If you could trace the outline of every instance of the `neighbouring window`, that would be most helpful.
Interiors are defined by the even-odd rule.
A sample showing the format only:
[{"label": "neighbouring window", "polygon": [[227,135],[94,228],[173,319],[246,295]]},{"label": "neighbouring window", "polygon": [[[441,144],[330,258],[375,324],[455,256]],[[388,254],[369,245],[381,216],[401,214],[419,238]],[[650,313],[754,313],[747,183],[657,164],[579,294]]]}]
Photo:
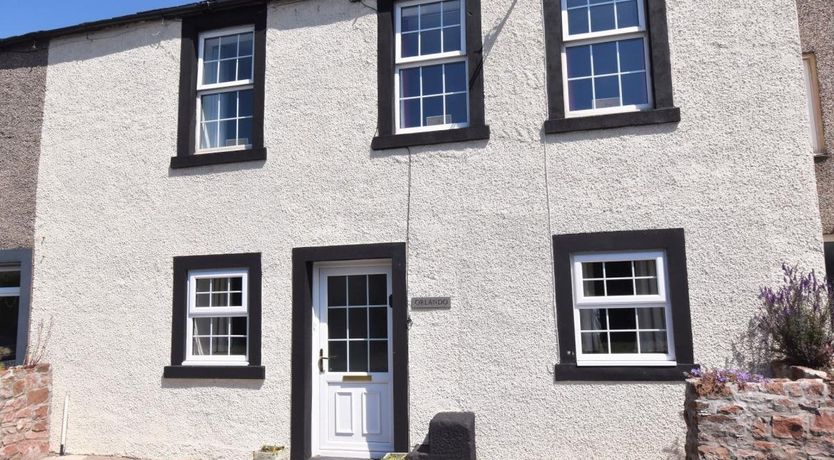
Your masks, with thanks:
[{"label": "neighbouring window", "polygon": [[265,6],[229,10],[214,10],[198,15],[183,18],[177,155],[171,159],[171,168],[179,168],[215,164],[262,160],[267,159],[263,139],[266,16]]},{"label": "neighbouring window", "polygon": [[245,149],[251,147],[253,108],[252,104],[254,52],[254,28],[250,26],[207,32],[200,35],[198,67],[197,99],[199,152]]},{"label": "neighbouring window", "polygon": [[672,122],[680,121],[680,111],[673,105],[670,64],[664,0],[544,0],[545,15],[549,118],[544,127],[548,133]]},{"label": "neighbouring window", "polygon": [[656,229],[647,230],[555,235],[553,239],[559,360],[555,368],[555,379],[560,381],[581,380],[597,381],[660,380],[682,380],[685,373],[695,367],[693,353],[684,234],[683,229]]},{"label": "neighbouring window", "polygon": [[484,116],[480,12],[480,0],[408,0],[404,1],[380,0],[378,4],[379,88],[379,121],[378,134],[372,142],[372,149],[383,149],[449,142],[489,139],[489,128],[485,125]]},{"label": "neighbouring window", "polygon": [[815,53],[805,53],[803,56],[803,73],[806,92],[806,102],[809,121],[809,131],[813,152],[814,154],[824,154],[825,148],[820,95],[818,77],[816,67]]},{"label": "neighbouring window", "polygon": [[455,128],[468,126],[469,120],[465,27],[463,12],[463,0],[445,0],[436,2],[418,1],[398,3],[396,7],[396,67],[395,72],[397,133],[403,133],[427,130]]},{"label": "neighbouring window", "polygon": [[671,319],[669,298],[667,294],[665,255],[661,252],[652,251],[632,253],[602,253],[573,255],[574,303],[574,322],[576,329],[577,365],[627,365],[674,364],[675,358],[670,323]]},{"label": "neighbouring window", "polygon": [[0,362],[16,361],[18,355],[18,339],[20,331],[21,287],[21,270],[19,265],[4,266],[0,265],[0,348],[9,349],[6,354],[0,353]]},{"label": "neighbouring window", "polygon": [[192,256],[176,257],[174,261],[174,278],[171,365],[165,368],[164,376],[175,378],[264,378],[264,370],[261,363],[261,254],[230,254],[226,255]]}]

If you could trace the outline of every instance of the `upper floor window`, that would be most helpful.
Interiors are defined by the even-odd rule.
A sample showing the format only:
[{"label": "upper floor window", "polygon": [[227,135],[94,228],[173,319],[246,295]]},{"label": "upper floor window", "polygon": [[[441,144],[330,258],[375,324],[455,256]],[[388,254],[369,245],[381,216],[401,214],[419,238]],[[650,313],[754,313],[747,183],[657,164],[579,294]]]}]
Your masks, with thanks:
[{"label": "upper floor window", "polygon": [[381,149],[489,138],[489,129],[484,122],[484,108],[480,14],[480,0],[378,0],[379,78],[379,119],[378,136],[373,139],[372,148]]},{"label": "upper floor window", "polygon": [[550,133],[680,121],[680,111],[673,105],[669,51],[664,0],[544,0],[548,86],[548,100],[549,118],[545,125],[546,132]]},{"label": "upper floor window", "polygon": [[171,168],[177,168],[246,161],[265,160],[266,152],[263,141],[265,53],[266,17],[265,5],[221,11],[183,18],[182,28],[177,155],[171,159]]},{"label": "upper floor window", "polygon": [[803,73],[806,92],[806,102],[809,121],[809,131],[813,153],[822,155],[825,151],[825,147],[821,105],[819,86],[816,64],[815,53],[805,53],[803,56]]},{"label": "upper floor window", "polygon": [[254,34],[252,25],[246,27],[207,32],[200,35],[196,103],[199,120],[198,129],[198,152],[246,149],[252,146],[253,90],[253,59],[254,55],[253,42]]}]

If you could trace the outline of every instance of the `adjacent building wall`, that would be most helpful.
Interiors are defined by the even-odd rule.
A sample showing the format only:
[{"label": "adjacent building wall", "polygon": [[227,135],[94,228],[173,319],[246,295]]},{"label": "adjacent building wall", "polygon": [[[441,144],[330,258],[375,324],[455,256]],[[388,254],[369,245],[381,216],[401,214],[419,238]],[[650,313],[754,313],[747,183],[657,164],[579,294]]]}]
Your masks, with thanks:
[{"label": "adjacent building wall", "polygon": [[[816,58],[818,79],[822,111],[825,151],[828,156],[834,154],[834,38],[834,2],[827,0],[796,0],[803,52],[813,52]],[[826,236],[826,241],[834,241],[834,160],[827,158],[818,160],[816,167],[817,187],[819,195],[820,211],[823,231]]]},{"label": "adjacent building wall", "polygon": [[0,250],[13,248],[32,247],[34,238],[35,202],[43,107],[47,66],[47,47],[28,44],[0,50]]},{"label": "adjacent building wall", "polygon": [[[681,415],[685,383],[553,383],[553,365],[558,360],[551,242],[552,234],[683,227],[686,234],[695,359],[710,366],[743,361],[748,320],[756,310],[758,286],[777,280],[781,260],[822,266],[821,233],[804,109],[799,42],[793,0],[667,1],[674,93],[683,118],[680,124],[543,136],[541,126],[547,115],[541,2],[496,0],[483,1],[486,118],[493,136],[485,141],[376,152],[368,147],[377,127],[377,15],[364,4],[329,0],[270,5],[267,40],[265,136],[267,162],[172,170],[167,165],[176,152],[180,23],[172,21],[146,23],[54,40],[50,50],[37,218],[34,317],[55,319],[49,358],[54,364],[55,402],[71,395],[69,451],[155,458],[239,458],[263,444],[286,444],[290,436],[291,249],[306,246],[407,241],[408,296],[452,296],[451,311],[412,312],[409,345],[411,443],[423,441],[431,416],[442,411],[475,411],[479,457],[486,460],[545,458],[658,458],[682,455],[687,431]],[[173,256],[261,251],[263,255],[263,357],[267,378],[255,382],[162,379],[162,368],[170,362],[172,263]]]}]

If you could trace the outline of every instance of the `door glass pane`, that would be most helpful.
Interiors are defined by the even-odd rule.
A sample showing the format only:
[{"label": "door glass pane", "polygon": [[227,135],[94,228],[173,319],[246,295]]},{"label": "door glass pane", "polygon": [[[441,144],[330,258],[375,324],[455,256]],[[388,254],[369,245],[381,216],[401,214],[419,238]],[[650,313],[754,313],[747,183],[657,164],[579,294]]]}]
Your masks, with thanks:
[{"label": "door glass pane", "polygon": [[367,277],[363,275],[348,276],[348,305],[367,305]]},{"label": "door glass pane", "polygon": [[20,286],[20,270],[13,270],[11,271],[0,271],[0,288],[16,287]]},{"label": "door glass pane", "polygon": [[0,297],[0,347],[8,348],[9,352],[7,356],[0,356],[0,361],[15,359],[18,327],[19,297]]},{"label": "door glass pane", "polygon": [[330,308],[328,311],[328,335],[330,339],[334,339],[347,338],[347,310],[343,308]]},{"label": "door glass pane", "polygon": [[349,341],[349,372],[368,372],[368,341]]},{"label": "door glass pane", "polygon": [[387,338],[387,315],[388,307],[369,308],[369,338]]},{"label": "door glass pane", "polygon": [[328,365],[328,370],[331,372],[347,372],[347,341],[329,341],[329,349],[326,354],[329,358],[327,361]]},{"label": "door glass pane", "polygon": [[369,275],[368,280],[369,285],[368,289],[369,293],[369,305],[388,305],[387,280],[387,276],[384,274],[379,274],[377,275]]},{"label": "door glass pane", "polygon": [[328,306],[342,306],[346,305],[346,276],[330,276],[328,279],[328,285],[327,289],[328,297]]},{"label": "door glass pane", "polygon": [[349,318],[349,338],[353,339],[362,338],[362,339],[367,338],[368,329],[367,318],[367,308],[350,308],[348,316]]},{"label": "door glass pane", "polygon": [[387,351],[388,343],[387,341],[370,341],[370,367],[369,372],[388,372],[388,355]]}]

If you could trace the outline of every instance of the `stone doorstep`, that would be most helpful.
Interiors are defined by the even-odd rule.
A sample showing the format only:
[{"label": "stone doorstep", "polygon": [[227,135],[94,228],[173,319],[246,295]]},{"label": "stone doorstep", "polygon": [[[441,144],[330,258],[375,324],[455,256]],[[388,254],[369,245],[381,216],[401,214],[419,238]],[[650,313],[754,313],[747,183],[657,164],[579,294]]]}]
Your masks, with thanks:
[{"label": "stone doorstep", "polygon": [[57,455],[53,456],[47,457],[43,460],[140,460],[140,459],[124,457],[104,456],[90,455],[92,456],[84,455],[70,455],[60,456]]}]

